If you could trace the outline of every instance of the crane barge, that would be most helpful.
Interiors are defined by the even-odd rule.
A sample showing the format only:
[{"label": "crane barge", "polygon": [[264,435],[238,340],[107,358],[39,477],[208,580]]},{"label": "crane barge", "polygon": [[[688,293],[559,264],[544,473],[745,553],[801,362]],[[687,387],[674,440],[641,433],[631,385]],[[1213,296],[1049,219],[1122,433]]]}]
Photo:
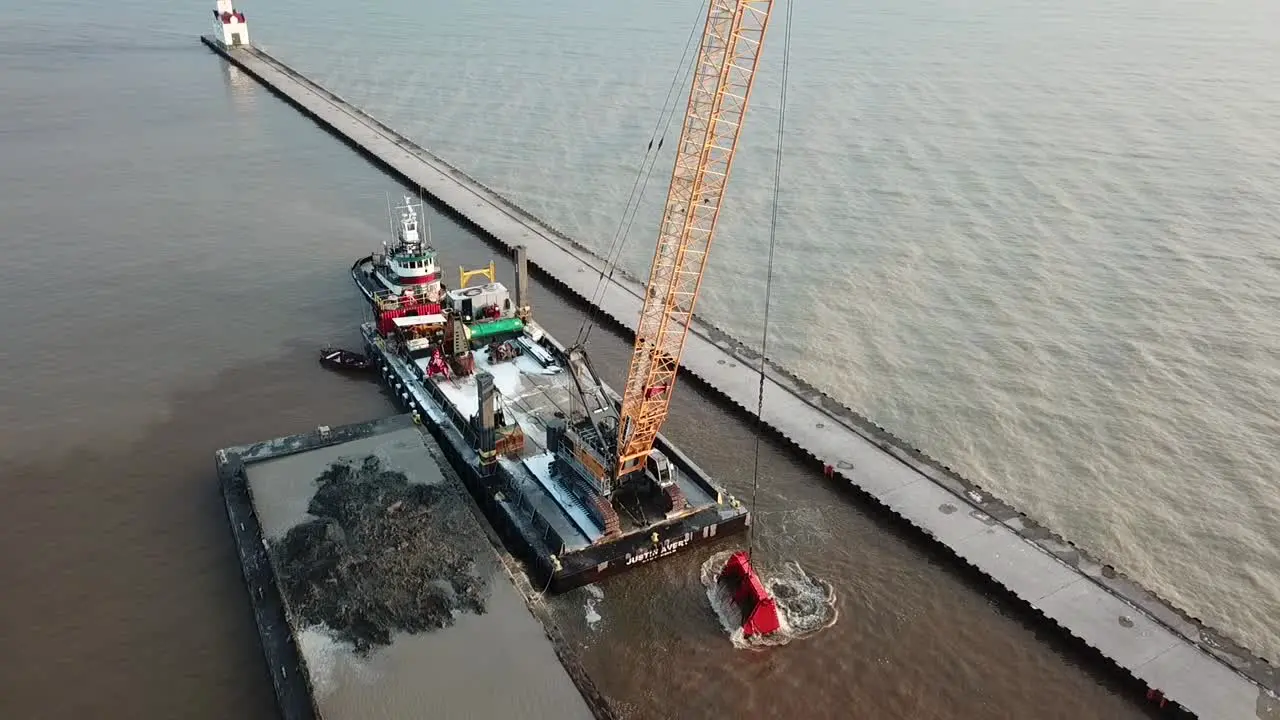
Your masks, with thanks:
[{"label": "crane barge", "polygon": [[619,396],[599,379],[582,344],[566,347],[544,331],[532,317],[524,248],[516,249],[514,294],[495,278],[494,267],[460,271],[458,288],[445,288],[435,251],[420,230],[419,211],[406,197],[392,243],[352,266],[352,276],[370,303],[374,317],[361,328],[368,354],[395,395],[436,435],[478,502],[516,550],[529,559],[552,591],[564,590],[748,527],[751,512],[703,472],[660,433],[668,412],[774,0],[711,0],[694,67],[688,100],[625,385]]}]

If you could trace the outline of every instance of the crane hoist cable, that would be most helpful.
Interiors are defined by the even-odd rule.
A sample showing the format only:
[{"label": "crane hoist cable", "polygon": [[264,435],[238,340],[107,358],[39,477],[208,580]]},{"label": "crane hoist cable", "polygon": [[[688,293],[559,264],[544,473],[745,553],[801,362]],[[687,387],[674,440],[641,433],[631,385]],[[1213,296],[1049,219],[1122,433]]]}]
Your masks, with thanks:
[{"label": "crane hoist cable", "polygon": [[774,272],[782,163],[784,143],[785,121],[791,38],[793,0],[786,0],[785,27],[783,34],[783,46],[782,73],[778,117],[778,123],[772,197],[772,207],[767,258],[761,349],[760,353],[758,394],[756,416],[753,480],[750,510],[753,520],[748,529],[748,559],[753,552],[754,532],[757,524],[756,507],[760,474],[761,439],[764,433],[763,407],[768,353],[769,319]]},{"label": "crane hoist cable", "polygon": [[697,56],[689,54],[695,45],[706,9],[706,2],[700,4],[680,58],[673,73],[672,80],[657,119],[617,229],[609,247],[604,256],[604,260],[596,286],[590,298],[574,345],[581,346],[585,344],[598,317],[603,296],[620,265],[622,253],[652,173],[657,164],[658,154],[662,147],[676,113],[676,91],[690,82]]}]

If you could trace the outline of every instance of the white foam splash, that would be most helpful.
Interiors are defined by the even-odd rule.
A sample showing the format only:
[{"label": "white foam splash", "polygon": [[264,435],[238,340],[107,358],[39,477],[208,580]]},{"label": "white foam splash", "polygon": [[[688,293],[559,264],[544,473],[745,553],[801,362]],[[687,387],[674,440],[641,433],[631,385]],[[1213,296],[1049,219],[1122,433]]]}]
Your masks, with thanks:
[{"label": "white foam splash", "polygon": [[772,531],[768,534],[757,538],[756,543],[758,548],[782,551],[785,545],[777,539],[785,539],[786,546],[805,545],[819,545],[832,540],[834,523],[828,521],[829,507],[816,506],[794,506],[781,510],[763,510],[755,512],[753,523],[767,525]]},{"label": "white foam splash", "polygon": [[603,618],[597,611],[598,602],[604,598],[604,591],[595,585],[590,585],[586,587],[587,597],[584,604],[585,616],[588,625],[594,629],[595,625]]},{"label": "white foam splash", "polygon": [[344,678],[354,678],[368,683],[377,677],[369,663],[356,656],[350,644],[337,640],[324,626],[313,626],[300,631],[298,639],[300,650],[306,662],[312,686],[318,699],[323,699],[335,690]]},{"label": "white foam splash", "polygon": [[741,627],[742,621],[741,612],[717,581],[720,573],[735,550],[727,550],[712,555],[701,567],[701,577],[709,602],[734,646],[739,649],[757,649],[785,644],[810,637],[835,624],[838,618],[835,592],[830,584],[809,574],[795,561],[788,562],[778,571],[764,570],[753,564],[762,582],[775,599],[779,618],[779,630],[766,636],[745,636]]}]

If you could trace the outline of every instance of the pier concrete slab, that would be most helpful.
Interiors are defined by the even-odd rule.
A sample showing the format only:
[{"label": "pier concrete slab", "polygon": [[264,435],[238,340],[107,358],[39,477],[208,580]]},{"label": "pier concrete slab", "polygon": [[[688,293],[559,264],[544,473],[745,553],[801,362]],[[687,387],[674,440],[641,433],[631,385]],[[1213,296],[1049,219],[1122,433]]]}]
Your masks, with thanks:
[{"label": "pier concrete slab", "polygon": [[1199,716],[1204,717],[1240,718],[1244,720],[1280,720],[1280,704],[1276,703],[1274,698],[1261,691],[1253,697],[1235,692],[1234,672],[1220,663],[1205,663],[1202,650],[1180,642],[1139,667],[1136,672],[1152,687],[1167,687],[1189,673],[1197,672],[1205,674],[1204,693],[1198,698]]},{"label": "pier concrete slab", "polygon": [[1074,583],[1089,582],[1071,568],[1050,558],[1051,562],[1044,562],[1044,557],[1030,557],[1032,553],[1043,556],[1043,551],[1023,540],[1003,526],[994,525],[954,543],[955,551],[973,565],[989,575],[998,576],[1008,589],[1027,602],[1034,604]]},{"label": "pier concrete slab", "polygon": [[1071,584],[1039,600],[1037,604],[1048,615],[1101,652],[1125,667],[1136,669],[1178,644],[1178,639],[1151,619],[1120,599],[1107,593],[1099,593],[1091,583],[1084,581]]},{"label": "pier concrete slab", "polygon": [[947,546],[952,547],[969,537],[987,530],[989,526],[979,518],[975,518],[967,508],[956,504],[954,495],[926,480],[921,480],[899,488],[882,496],[881,500],[891,509]]}]

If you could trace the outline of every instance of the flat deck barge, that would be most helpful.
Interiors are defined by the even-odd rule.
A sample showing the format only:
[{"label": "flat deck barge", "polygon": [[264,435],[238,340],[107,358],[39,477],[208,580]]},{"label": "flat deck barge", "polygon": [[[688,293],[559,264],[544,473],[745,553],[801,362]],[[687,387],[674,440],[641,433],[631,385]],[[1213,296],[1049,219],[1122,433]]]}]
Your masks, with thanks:
[{"label": "flat deck barge", "polygon": [[375,368],[393,396],[432,431],[481,508],[519,556],[526,560],[537,584],[557,593],[747,528],[751,513],[659,433],[644,462],[624,476],[605,471],[618,433],[620,401],[597,377],[583,348],[568,350],[537,324],[529,299],[527,255],[521,248],[516,253],[514,292],[497,280],[494,265],[461,273],[458,288],[443,285],[438,252],[423,235],[422,208],[407,196],[392,224],[394,237],[381,251],[352,267],[352,278],[369,303],[372,320],[363,324],[364,367]]},{"label": "flat deck barge", "polygon": [[[448,378],[429,377],[427,358],[416,359],[378,332],[375,322],[361,325],[366,353],[374,361],[383,382],[406,411],[413,413],[432,433],[481,508],[512,550],[526,561],[536,584],[554,593],[595,582],[622,571],[743,530],[751,523],[749,510],[710,479],[696,464],[660,434],[656,445],[671,462],[686,509],[669,515],[655,514],[637,502],[618,502],[619,526],[615,534],[606,536],[605,524],[583,496],[575,496],[560,473],[548,439],[547,419],[574,402],[562,347],[532,323],[526,326],[539,340],[526,335],[516,338],[527,349],[521,356],[498,363],[482,352],[474,352],[475,374]],[[500,455],[487,472],[481,465],[473,419],[480,415],[483,377],[495,399],[500,398],[511,425],[520,427],[525,446],[520,452]]]},{"label": "flat deck barge", "polygon": [[554,629],[541,624],[525,601],[534,593],[500,551],[438,445],[408,414],[381,420],[333,428],[218,451],[215,458],[227,509],[282,717],[287,720],[419,717],[426,706],[436,718],[508,717],[607,718],[613,713],[577,666]]},{"label": "flat deck barge", "polygon": [[[1134,677],[1204,720],[1280,717],[1280,675],[1265,661],[1089,556],[906,443],[776,365],[767,372],[764,420],[771,428],[829,472],[833,480],[851,487],[922,531],[1023,602]],[[564,289],[588,303],[605,262],[489,188],[260,49],[249,46],[229,49],[207,36],[204,44],[324,127],[407,182],[417,186],[504,247],[527,246],[531,263]],[[695,319],[683,356],[683,369],[741,409],[755,409],[758,359],[744,345],[705,321]],[[630,330],[640,311],[642,286],[636,279],[613,273],[597,306],[619,327]]]}]

